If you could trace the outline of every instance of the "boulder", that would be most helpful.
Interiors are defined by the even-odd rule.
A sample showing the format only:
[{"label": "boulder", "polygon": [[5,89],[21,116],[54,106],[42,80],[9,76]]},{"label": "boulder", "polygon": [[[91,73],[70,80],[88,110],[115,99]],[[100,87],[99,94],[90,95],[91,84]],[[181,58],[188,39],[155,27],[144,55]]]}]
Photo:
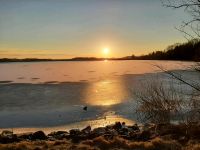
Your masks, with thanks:
[{"label": "boulder", "polygon": [[124,122],[122,122],[122,128],[126,128],[126,123]]},{"label": "boulder", "polygon": [[5,130],[3,130],[1,134],[3,136],[12,136],[13,135],[13,131]]},{"label": "boulder", "polygon": [[0,135],[0,143],[5,144],[16,142],[19,142],[19,139],[18,139],[16,134],[13,134],[8,136],[2,135]]},{"label": "boulder", "polygon": [[31,139],[34,140],[43,140],[47,139],[47,137],[43,131],[38,131],[34,133],[33,132]]},{"label": "boulder", "polygon": [[117,132],[121,135],[128,135],[129,133],[129,129],[127,128],[123,128]]},{"label": "boulder", "polygon": [[58,131],[54,133],[57,135],[66,134],[70,134],[66,131]]},{"label": "boulder", "polygon": [[141,133],[142,132],[135,132],[133,131],[129,133],[128,138],[130,140],[137,140]]},{"label": "boulder", "polygon": [[4,144],[11,143],[19,141],[19,139],[18,139],[16,134],[13,134],[13,132],[8,130],[4,130],[4,132],[3,130],[0,136],[0,143]]},{"label": "boulder", "polygon": [[[70,130],[70,132],[69,138],[73,139],[72,140],[72,142],[77,143],[81,141],[82,140],[88,139],[88,136],[90,135],[86,134],[78,129],[74,129]],[[88,132],[88,129],[87,130]]]},{"label": "boulder", "polygon": [[144,141],[148,141],[151,137],[151,132],[147,130],[145,131],[143,131],[139,134],[138,135],[137,140]]},{"label": "boulder", "polygon": [[80,131],[84,134],[89,134],[91,131],[91,126],[88,126]]},{"label": "boulder", "polygon": [[80,135],[81,133],[82,132],[78,129],[72,129],[69,131],[70,135],[71,136]]},{"label": "boulder", "polygon": [[122,124],[120,122],[116,122],[113,126],[113,129],[118,130],[122,129]]},{"label": "boulder", "polygon": [[91,132],[99,136],[104,134],[108,131],[105,130],[107,129],[103,127],[98,127],[100,128],[96,128]]},{"label": "boulder", "polygon": [[112,136],[117,136],[119,134],[118,131],[114,130],[110,130],[106,132]]},{"label": "boulder", "polygon": [[52,136],[65,134],[70,134],[66,131],[58,131],[56,132],[52,132],[49,134],[48,135],[48,136]]},{"label": "boulder", "polygon": [[57,140],[55,139],[61,140],[65,138],[69,138],[69,133],[66,131],[58,131],[56,132],[50,132],[52,133],[48,134],[48,138],[51,140]]},{"label": "boulder", "polygon": [[137,132],[140,131],[139,127],[136,123],[135,125],[129,126],[128,127],[129,130]]},{"label": "boulder", "polygon": [[17,136],[18,139],[23,140],[31,140],[33,133],[31,132],[27,133],[19,134]]},{"label": "boulder", "polygon": [[155,132],[156,125],[152,123],[146,123],[142,126],[142,130],[154,130]]}]

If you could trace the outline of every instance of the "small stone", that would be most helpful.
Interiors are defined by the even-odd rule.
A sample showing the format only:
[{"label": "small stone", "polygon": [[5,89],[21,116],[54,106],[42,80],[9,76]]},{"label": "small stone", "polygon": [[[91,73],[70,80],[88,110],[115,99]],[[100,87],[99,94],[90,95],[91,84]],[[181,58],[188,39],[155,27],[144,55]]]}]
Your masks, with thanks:
[{"label": "small stone", "polygon": [[125,122],[122,122],[122,128],[126,128],[126,126]]}]

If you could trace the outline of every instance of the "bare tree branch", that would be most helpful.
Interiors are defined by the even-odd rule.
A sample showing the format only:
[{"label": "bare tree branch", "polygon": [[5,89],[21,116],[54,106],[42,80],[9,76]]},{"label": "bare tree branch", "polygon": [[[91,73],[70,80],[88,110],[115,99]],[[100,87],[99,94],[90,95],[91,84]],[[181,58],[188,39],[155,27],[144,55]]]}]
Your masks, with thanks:
[{"label": "bare tree branch", "polygon": [[185,84],[191,87],[197,91],[200,92],[200,88],[199,87],[194,85],[189,82],[186,81],[179,76],[174,73],[170,71],[166,70],[160,66],[158,65],[154,65],[157,67],[165,73],[171,76]]},{"label": "bare tree branch", "polygon": [[196,38],[200,38],[200,29],[199,25],[200,19],[200,0],[161,0],[163,6],[170,8],[176,9],[180,9],[182,8],[187,13],[191,16],[191,19],[183,22],[183,24],[179,27],[175,29],[177,29],[184,34],[184,35],[188,40]]}]

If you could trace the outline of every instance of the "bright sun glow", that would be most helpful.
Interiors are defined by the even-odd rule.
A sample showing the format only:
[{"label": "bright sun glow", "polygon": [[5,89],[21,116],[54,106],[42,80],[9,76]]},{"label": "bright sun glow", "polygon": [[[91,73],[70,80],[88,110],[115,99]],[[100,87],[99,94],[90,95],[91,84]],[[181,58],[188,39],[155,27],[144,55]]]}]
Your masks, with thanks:
[{"label": "bright sun glow", "polygon": [[110,51],[109,48],[105,48],[104,47],[103,52],[106,56],[109,52]]}]

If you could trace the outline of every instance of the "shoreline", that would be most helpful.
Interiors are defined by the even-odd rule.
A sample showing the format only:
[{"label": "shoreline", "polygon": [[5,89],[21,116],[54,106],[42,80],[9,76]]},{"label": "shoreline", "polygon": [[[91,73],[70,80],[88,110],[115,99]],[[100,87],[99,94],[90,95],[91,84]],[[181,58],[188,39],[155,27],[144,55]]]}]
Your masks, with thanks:
[{"label": "shoreline", "polygon": [[95,119],[90,119],[88,120],[71,123],[64,125],[55,126],[43,127],[22,127],[0,128],[0,133],[5,130],[10,131],[11,131],[16,134],[21,134],[26,133],[40,131],[38,130],[45,132],[43,133],[48,134],[52,132],[56,132],[62,130],[62,131],[67,130],[74,129],[74,128],[82,130],[83,129],[87,126],[91,126],[91,129],[93,129],[101,127],[105,127],[109,125],[113,124],[116,122],[126,122],[127,125],[131,125],[135,123],[135,121],[119,116],[115,115],[111,116],[106,116],[106,119],[103,117]]},{"label": "shoreline", "polygon": [[32,133],[15,134],[10,131],[3,131],[0,136],[0,149],[26,149],[52,149],[82,149],[89,150],[93,149],[97,150],[104,149],[111,149],[115,150],[122,149],[131,149],[152,150],[156,149],[177,150],[187,150],[191,149],[200,148],[199,142],[200,142],[200,123],[194,123],[189,125],[181,124],[177,124],[179,125],[164,123],[166,124],[146,124],[140,127],[136,124],[128,125],[124,122],[117,122],[114,124],[105,126],[92,129],[90,125],[81,130],[79,129],[72,129],[68,131],[63,131],[51,132],[50,134],[46,134],[42,131],[39,131]]}]

